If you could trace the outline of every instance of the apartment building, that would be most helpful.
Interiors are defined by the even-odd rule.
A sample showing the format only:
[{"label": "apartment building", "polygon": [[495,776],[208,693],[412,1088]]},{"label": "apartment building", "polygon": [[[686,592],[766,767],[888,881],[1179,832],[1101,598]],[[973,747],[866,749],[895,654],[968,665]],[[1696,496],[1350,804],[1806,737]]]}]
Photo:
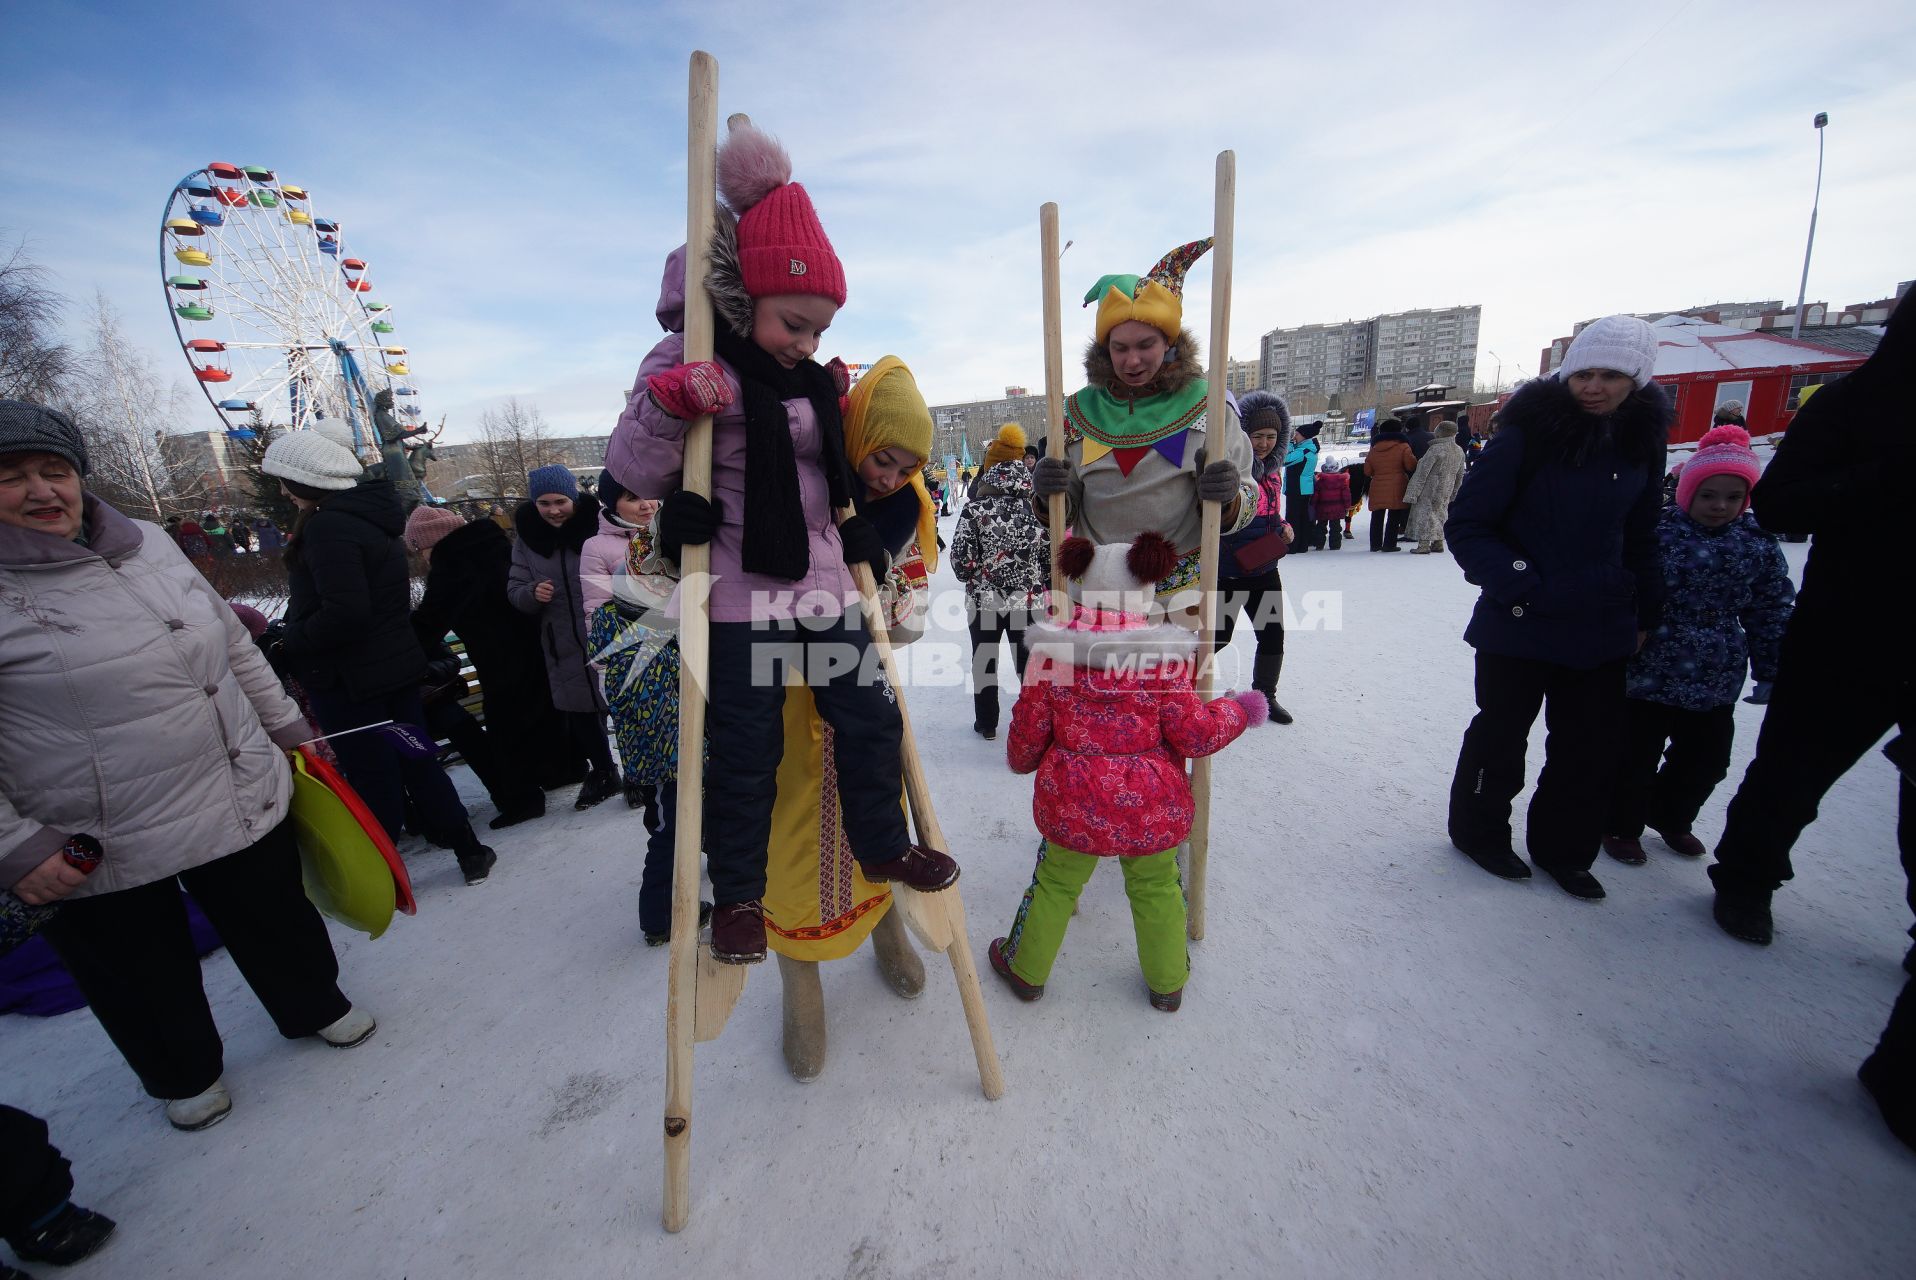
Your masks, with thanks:
[{"label": "apartment building", "polygon": [[1283,396],[1299,393],[1347,394],[1369,383],[1388,388],[1407,388],[1435,382],[1468,387],[1474,380],[1481,306],[1472,305],[1391,313],[1366,319],[1269,331],[1262,339],[1263,386]]}]

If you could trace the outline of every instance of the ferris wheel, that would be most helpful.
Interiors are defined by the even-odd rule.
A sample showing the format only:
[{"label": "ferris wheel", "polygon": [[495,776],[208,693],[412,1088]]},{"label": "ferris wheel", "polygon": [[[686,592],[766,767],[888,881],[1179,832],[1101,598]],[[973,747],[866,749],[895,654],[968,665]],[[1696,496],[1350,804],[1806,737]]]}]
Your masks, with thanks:
[{"label": "ferris wheel", "polygon": [[160,236],[161,276],[173,324],[196,380],[233,438],[251,438],[256,420],[299,430],[327,420],[347,423],[363,455],[377,455],[382,441],[373,421],[375,395],[391,390],[397,422],[410,431],[423,418],[406,348],[398,342],[390,304],[374,299],[365,261],[349,254],[338,222],[314,214],[307,189],[280,181],[271,169],[215,162],[182,178],[169,195]]}]

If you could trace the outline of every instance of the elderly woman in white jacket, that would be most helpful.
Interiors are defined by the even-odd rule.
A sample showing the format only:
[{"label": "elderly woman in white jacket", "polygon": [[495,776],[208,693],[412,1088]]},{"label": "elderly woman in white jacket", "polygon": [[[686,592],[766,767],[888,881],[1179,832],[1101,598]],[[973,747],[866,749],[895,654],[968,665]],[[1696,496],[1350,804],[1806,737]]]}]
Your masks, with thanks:
[{"label": "elderly woman in white jacket", "polygon": [[[313,733],[231,610],[158,525],[130,520],[82,489],[88,456],[80,433],[64,415],[23,401],[0,401],[0,886],[29,904],[62,903],[44,930],[129,1065],[179,1129],[201,1129],[226,1116],[232,1102],[221,1080],[221,1041],[205,996],[176,878],[192,892],[281,1033],[350,1047],[373,1033],[374,1020],[340,993],[337,961],[324,923],[305,897],[288,813],[292,782],[285,751]],[[103,860],[89,876],[72,869],[60,852],[69,841],[98,843]]]}]

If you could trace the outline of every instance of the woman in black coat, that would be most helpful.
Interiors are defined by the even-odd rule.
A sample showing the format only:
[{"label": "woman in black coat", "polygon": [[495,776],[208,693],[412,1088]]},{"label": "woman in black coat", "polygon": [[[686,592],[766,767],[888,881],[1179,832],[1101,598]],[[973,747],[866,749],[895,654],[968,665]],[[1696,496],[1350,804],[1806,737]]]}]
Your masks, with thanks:
[{"label": "woman in black coat", "polygon": [[540,644],[539,621],[513,607],[506,594],[512,548],[507,535],[489,518],[453,525],[447,513],[421,506],[407,522],[407,542],[428,559],[424,593],[412,619],[422,645],[431,648],[449,632],[458,635],[474,667],[481,688],[487,731],[502,774],[530,783],[504,804],[491,824],[495,829],[544,814],[543,788],[579,782],[586,771],[552,705]]},{"label": "woman in black coat", "polygon": [[496,857],[475,835],[455,788],[435,757],[408,755],[380,732],[345,732],[389,720],[402,725],[423,726],[426,720],[419,690],[427,665],[410,620],[410,572],[400,538],[405,516],[390,480],[359,483],[360,465],[350,446],[317,428],[287,433],[269,445],[260,470],[279,479],[284,493],[301,511],[284,552],[291,588],[283,636],[275,655],[301,680],[320,725],[331,737],[331,745],[348,780],[395,841],[402,831],[407,800],[411,799],[429,841],[454,850],[468,885],[484,881]]},{"label": "woman in black coat", "polygon": [[1594,900],[1605,894],[1589,871],[1599,851],[1605,805],[1625,714],[1624,668],[1661,612],[1663,584],[1655,539],[1670,406],[1652,379],[1657,343],[1648,325],[1630,316],[1612,316],[1589,325],[1573,342],[1558,375],[1524,385],[1503,410],[1500,429],[1452,504],[1444,536],[1468,580],[1483,589],[1464,637],[1476,650],[1476,715],[1465,732],[1449,799],[1449,834],[1454,845],[1492,874],[1522,880],[1532,873],[1511,847],[1510,804],[1523,787],[1527,738],[1540,707],[1549,725],[1545,760],[1529,810],[1525,840],[1533,863],[1574,896]]}]

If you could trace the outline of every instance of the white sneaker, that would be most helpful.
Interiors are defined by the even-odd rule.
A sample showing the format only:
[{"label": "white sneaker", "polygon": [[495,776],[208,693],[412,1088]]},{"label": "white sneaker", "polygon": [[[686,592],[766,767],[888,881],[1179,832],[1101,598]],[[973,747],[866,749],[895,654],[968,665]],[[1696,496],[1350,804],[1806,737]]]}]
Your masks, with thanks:
[{"label": "white sneaker", "polygon": [[232,1110],[232,1098],[221,1080],[216,1080],[208,1089],[193,1097],[168,1101],[165,1110],[168,1121],[175,1128],[184,1131],[196,1131],[205,1129],[224,1119]]},{"label": "white sneaker", "polygon": [[350,1048],[363,1042],[373,1034],[377,1026],[373,1015],[357,1007],[353,1007],[338,1020],[320,1029],[317,1034],[329,1045],[336,1048]]}]

